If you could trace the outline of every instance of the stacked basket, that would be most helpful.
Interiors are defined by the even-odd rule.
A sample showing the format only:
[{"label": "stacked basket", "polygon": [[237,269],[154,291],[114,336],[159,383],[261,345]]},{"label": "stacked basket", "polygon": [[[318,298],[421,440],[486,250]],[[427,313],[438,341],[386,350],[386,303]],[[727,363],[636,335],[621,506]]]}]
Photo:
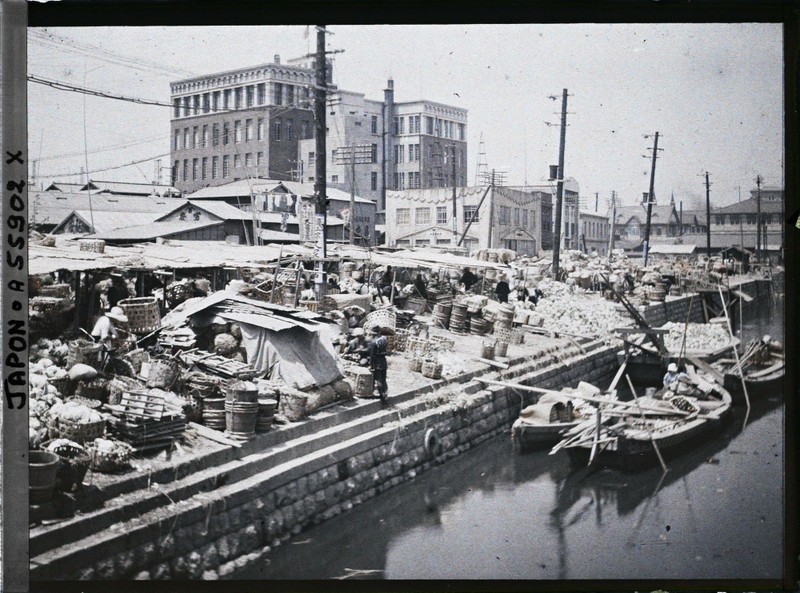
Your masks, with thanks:
[{"label": "stacked basket", "polygon": [[467,305],[462,303],[453,303],[449,320],[449,330],[458,335],[466,335],[467,333],[466,317],[467,309]]},{"label": "stacked basket", "polygon": [[133,333],[142,334],[153,332],[161,326],[161,321],[158,303],[155,297],[138,297],[120,300],[118,304],[123,310],[128,320],[128,326]]}]

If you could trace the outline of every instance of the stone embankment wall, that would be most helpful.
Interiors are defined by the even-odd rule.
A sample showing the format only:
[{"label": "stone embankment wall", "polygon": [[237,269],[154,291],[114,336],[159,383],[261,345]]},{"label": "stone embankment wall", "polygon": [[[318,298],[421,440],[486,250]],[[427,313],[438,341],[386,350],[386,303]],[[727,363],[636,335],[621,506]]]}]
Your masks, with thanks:
[{"label": "stone embankment wall", "polygon": [[[473,380],[467,383],[446,382],[438,389],[414,397],[387,414],[386,423],[377,428],[237,482],[192,497],[165,508],[160,516],[130,520],[118,526],[116,535],[107,535],[95,545],[55,550],[45,565],[31,567],[31,579],[218,579],[264,557],[275,546],[305,527],[332,517],[480,443],[507,430],[523,406],[532,402],[535,395],[499,386],[484,388],[485,384]],[[554,389],[584,381],[606,384],[616,369],[615,350],[599,341],[552,348],[535,356],[511,361],[511,368],[503,373],[503,379]],[[429,429],[435,433],[433,446],[424,446]],[[488,372],[486,378],[498,376]]]}]

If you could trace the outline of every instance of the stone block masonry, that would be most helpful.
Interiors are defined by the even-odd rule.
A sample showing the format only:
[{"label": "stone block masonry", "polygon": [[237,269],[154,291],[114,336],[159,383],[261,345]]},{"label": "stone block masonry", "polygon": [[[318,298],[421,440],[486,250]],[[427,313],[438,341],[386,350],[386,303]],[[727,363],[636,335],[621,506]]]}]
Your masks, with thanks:
[{"label": "stone block masonry", "polygon": [[[242,472],[236,481],[147,512],[84,539],[39,554],[31,562],[31,579],[222,579],[249,563],[260,561],[271,549],[306,527],[331,518],[432,467],[458,455],[485,440],[506,431],[524,406],[534,401],[535,395],[496,385],[486,389],[472,374],[460,380],[444,381],[409,395],[385,413],[384,422],[364,424],[364,431],[349,431],[347,438],[320,448],[299,447],[297,456],[275,465]],[[604,386],[616,370],[616,350],[597,341],[555,346],[531,356],[510,361],[508,371],[485,373],[486,377],[554,389],[575,385],[582,380]]]}]

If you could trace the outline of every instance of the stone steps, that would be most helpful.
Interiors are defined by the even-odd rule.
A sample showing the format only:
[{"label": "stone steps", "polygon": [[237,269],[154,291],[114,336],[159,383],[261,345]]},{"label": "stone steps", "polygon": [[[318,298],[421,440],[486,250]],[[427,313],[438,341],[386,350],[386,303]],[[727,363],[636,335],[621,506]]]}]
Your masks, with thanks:
[{"label": "stone steps", "polygon": [[[30,542],[31,570],[33,578],[57,578],[77,566],[91,565],[93,558],[129,549],[134,541],[142,546],[163,540],[165,533],[199,523],[203,518],[222,513],[227,505],[236,505],[274,490],[282,484],[332,463],[344,463],[364,444],[391,438],[396,429],[383,426],[397,414],[393,408],[384,409],[376,400],[317,414],[304,423],[263,435],[239,449],[232,448],[214,452],[203,459],[185,463],[180,472],[173,470],[174,479],[158,482],[158,489],[141,488],[141,476],[126,480],[116,487],[117,495],[106,507],[49,527],[32,529]],[[577,346],[569,346],[540,356],[535,360],[520,358],[509,361],[509,369],[503,372],[504,379],[534,377],[546,367],[554,368],[554,357],[565,361],[583,355]],[[424,394],[459,384],[463,393],[475,396],[483,393],[483,385],[472,379],[487,372],[485,367],[451,380],[438,381],[422,389],[399,394],[390,399],[395,406]],[[421,401],[403,408],[404,415],[435,415],[437,410],[426,410],[428,403]],[[587,353],[602,347],[602,341],[582,345]],[[124,529],[113,528],[124,520]],[[164,471],[160,477],[169,477]]]}]

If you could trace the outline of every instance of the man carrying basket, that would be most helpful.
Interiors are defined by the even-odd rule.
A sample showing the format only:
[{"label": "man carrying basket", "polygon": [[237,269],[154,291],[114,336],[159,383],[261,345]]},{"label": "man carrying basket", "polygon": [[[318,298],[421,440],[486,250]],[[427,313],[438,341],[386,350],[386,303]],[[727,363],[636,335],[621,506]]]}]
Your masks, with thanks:
[{"label": "man carrying basket", "polygon": [[387,362],[386,357],[388,341],[385,336],[380,335],[380,326],[372,326],[369,331],[371,338],[367,348],[367,356],[369,363],[369,367],[373,374],[375,386],[382,403],[386,403],[388,395],[388,387],[386,378],[387,374]]}]

